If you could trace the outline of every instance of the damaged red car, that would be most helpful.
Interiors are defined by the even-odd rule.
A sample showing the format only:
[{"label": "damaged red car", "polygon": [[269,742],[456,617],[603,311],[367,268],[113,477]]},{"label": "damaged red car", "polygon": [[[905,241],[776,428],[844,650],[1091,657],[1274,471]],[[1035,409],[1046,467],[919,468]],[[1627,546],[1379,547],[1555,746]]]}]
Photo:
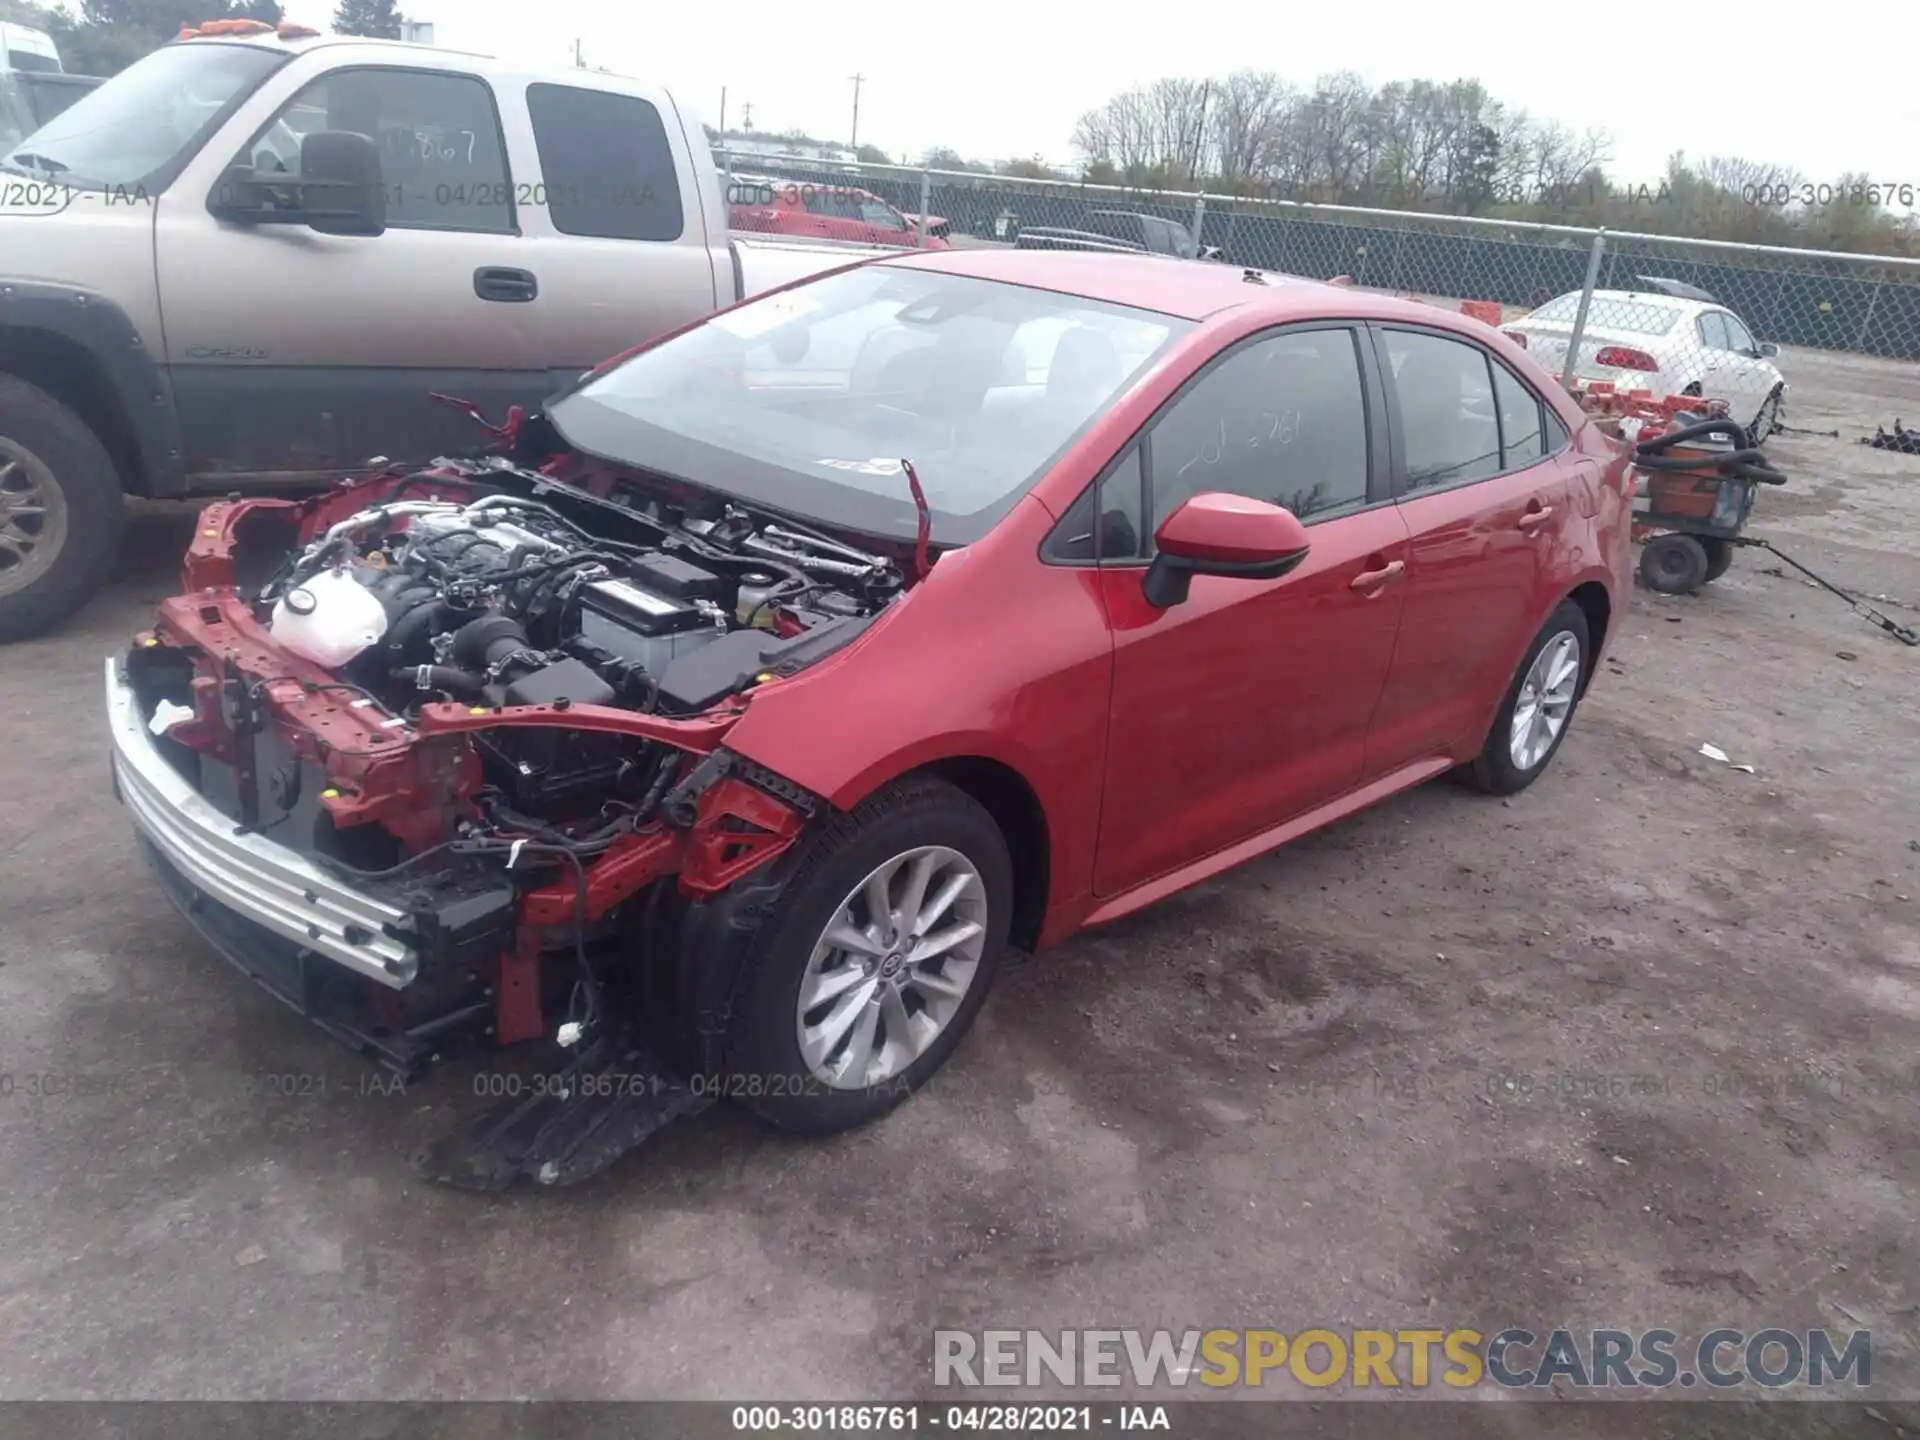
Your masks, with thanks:
[{"label": "damaged red car", "polygon": [[1629,593],[1627,458],[1521,350],[1478,322],[1417,304],[1260,272],[1063,252],[949,252],[864,263],[744,303],[602,367],[481,454],[345,487],[308,501],[236,500],[206,510],[185,561],[184,586],[106,674],[116,786],[165,891],[224,956],[340,1038],[408,1076],[471,1045],[558,1044],[572,1080],[559,1092],[507,1104],[442,1158],[446,1178],[568,1180],[593,1171],[671,1114],[719,1094],[793,1129],[828,1131],[880,1115],[946,1062],[981,1006],[1007,944],[1045,949],[1444,771],[1505,794],[1537,778],[1560,744]]}]

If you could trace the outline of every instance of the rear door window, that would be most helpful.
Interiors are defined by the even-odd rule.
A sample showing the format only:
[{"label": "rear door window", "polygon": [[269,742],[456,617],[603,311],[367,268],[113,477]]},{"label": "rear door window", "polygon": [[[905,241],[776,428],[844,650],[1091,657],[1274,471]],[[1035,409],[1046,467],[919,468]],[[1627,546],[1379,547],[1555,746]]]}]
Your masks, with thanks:
[{"label": "rear door window", "polygon": [[657,108],[640,97],[546,83],[528,85],[527,101],[546,188],[547,210],[557,231],[567,235],[642,241],[675,241],[684,233],[684,222],[675,156]]},{"label": "rear door window", "polygon": [[1407,489],[1414,492],[1489,478],[1503,470],[1501,437],[1488,356],[1474,345],[1428,333],[1389,329],[1383,333],[1400,415]]}]

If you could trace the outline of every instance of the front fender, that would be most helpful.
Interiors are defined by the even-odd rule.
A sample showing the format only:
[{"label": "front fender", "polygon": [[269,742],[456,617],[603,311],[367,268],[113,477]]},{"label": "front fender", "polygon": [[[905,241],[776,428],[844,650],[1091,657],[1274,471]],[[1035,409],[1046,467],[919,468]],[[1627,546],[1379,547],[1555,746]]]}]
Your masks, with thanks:
[{"label": "front fender", "polygon": [[157,499],[178,496],[188,491],[178,419],[170,382],[163,368],[149,355],[148,342],[117,302],[94,290],[43,280],[10,279],[0,274],[0,339],[9,331],[59,336],[82,351],[126,421],[139,464],[139,474],[122,477],[128,488]]}]

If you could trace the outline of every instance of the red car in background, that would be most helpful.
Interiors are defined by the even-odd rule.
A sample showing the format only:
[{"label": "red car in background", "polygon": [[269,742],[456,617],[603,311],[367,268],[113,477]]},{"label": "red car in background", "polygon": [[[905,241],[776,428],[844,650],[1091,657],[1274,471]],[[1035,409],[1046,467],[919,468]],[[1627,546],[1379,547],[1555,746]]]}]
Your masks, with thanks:
[{"label": "red car in background", "polygon": [[733,175],[726,181],[731,229],[931,250],[948,250],[950,222],[941,217],[928,216],[925,244],[921,246],[918,215],[898,210],[870,192],[859,187],[814,183],[778,177]]},{"label": "red car in background", "polygon": [[[1555,755],[1630,595],[1628,458],[1525,351],[1482,323],[1413,302],[1282,276],[1138,256],[1005,250],[885,257],[757,297],[602,368],[526,423],[492,462],[449,462],[307,500],[216,504],[197,526],[182,593],[107,674],[116,781],[167,893],[226,956],[345,1038],[400,1069],[451,1053],[463,1033],[495,1043],[547,1037],[617,1067],[640,1032],[674,1070],[796,1129],[831,1130],[881,1115],[945,1063],[979,1010],[1007,943],[1043,950],[1448,771],[1498,795],[1530,786]],[[542,1178],[573,1176],[578,1147],[539,1161]],[[568,1136],[586,1122],[577,1102],[550,1117]]]}]

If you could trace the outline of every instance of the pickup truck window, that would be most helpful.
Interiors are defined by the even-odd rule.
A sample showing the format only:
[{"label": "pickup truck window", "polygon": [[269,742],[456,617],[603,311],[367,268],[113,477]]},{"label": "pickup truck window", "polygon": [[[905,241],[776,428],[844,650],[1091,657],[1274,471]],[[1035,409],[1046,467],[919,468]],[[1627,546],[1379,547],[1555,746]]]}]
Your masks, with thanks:
[{"label": "pickup truck window", "polygon": [[36,157],[31,162],[0,155],[0,165],[15,171],[27,170],[81,190],[142,189],[152,196],[162,192],[232,111],[290,56],[262,48],[199,42],[156,49],[105,85],[91,91],[10,149],[9,154]]},{"label": "pickup truck window", "polygon": [[538,82],[527,88],[527,100],[545,184],[547,210],[556,229],[567,235],[646,241],[675,241],[684,233],[679,174],[659,111],[639,97]]},{"label": "pickup truck window", "polygon": [[917,516],[896,458],[911,460],[925,488],[937,543],[967,545],[987,534],[1067,444],[1100,418],[1173,338],[1192,331],[1192,321],[1038,289],[883,264],[857,266],[744,304],[640,353],[552,404],[548,418],[568,443],[584,451],[814,521],[875,535],[911,538]]},{"label": "pickup truck window", "polygon": [[291,99],[239,160],[297,178],[300,171],[300,141],[316,130],[351,131],[369,136],[380,146],[389,227],[512,234],[516,224],[498,114],[490,88],[476,77],[432,71],[361,67],[333,71],[306,86]]}]

